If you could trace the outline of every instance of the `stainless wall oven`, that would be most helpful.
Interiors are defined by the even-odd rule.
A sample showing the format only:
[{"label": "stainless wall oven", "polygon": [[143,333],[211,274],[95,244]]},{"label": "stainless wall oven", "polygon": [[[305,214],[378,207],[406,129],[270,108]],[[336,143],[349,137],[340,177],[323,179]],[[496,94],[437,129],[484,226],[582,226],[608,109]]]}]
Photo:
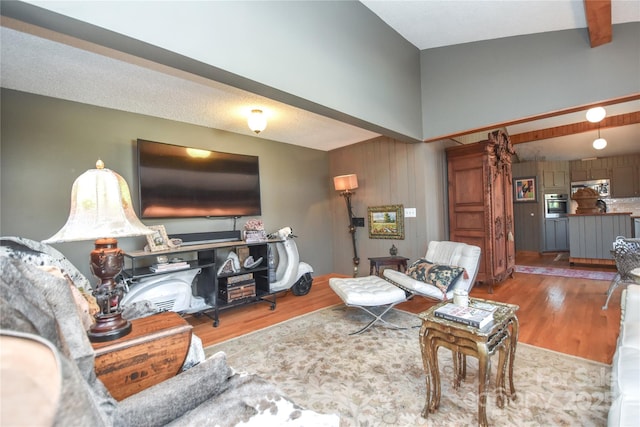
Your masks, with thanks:
[{"label": "stainless wall oven", "polygon": [[569,211],[569,198],[568,194],[544,194],[545,204],[545,218],[557,218],[566,217]]}]

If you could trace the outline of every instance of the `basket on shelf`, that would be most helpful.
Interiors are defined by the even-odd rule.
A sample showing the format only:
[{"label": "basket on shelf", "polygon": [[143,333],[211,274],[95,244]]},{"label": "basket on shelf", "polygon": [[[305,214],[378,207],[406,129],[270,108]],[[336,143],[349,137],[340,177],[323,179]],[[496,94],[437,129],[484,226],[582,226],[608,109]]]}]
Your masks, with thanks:
[{"label": "basket on shelf", "polygon": [[597,203],[599,196],[598,192],[590,188],[584,188],[577,191],[570,197],[578,203],[578,206],[576,212],[577,214],[594,213],[599,213],[600,211],[599,206],[598,208]]}]

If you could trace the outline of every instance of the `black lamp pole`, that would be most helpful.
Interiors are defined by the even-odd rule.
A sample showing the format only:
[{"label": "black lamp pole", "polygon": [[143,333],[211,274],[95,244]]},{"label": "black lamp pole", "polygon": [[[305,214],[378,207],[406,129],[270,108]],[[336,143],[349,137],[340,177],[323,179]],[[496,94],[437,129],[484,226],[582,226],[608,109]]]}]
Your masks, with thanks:
[{"label": "black lamp pole", "polygon": [[356,239],[355,235],[356,231],[356,227],[353,223],[353,215],[351,201],[351,196],[355,193],[350,190],[346,190],[340,193],[344,197],[347,206],[349,221],[349,232],[351,235],[354,255],[353,259],[354,269],[353,277],[356,277],[358,272],[358,268],[360,260],[357,253]]}]

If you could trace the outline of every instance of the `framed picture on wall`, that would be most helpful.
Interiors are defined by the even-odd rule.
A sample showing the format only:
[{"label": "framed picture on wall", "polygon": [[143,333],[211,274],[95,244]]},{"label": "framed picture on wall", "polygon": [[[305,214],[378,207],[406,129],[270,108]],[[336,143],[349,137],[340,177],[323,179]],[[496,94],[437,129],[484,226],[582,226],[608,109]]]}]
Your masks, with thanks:
[{"label": "framed picture on wall", "polygon": [[513,186],[514,192],[514,202],[535,202],[537,189],[536,184],[536,177],[526,177],[524,178],[514,178],[514,182]]},{"label": "framed picture on wall", "polygon": [[404,210],[403,205],[386,205],[388,206],[368,207],[369,239],[404,239]]},{"label": "framed picture on wall", "polygon": [[170,245],[169,239],[165,227],[162,225],[154,225],[146,227],[155,231],[155,232],[146,236],[148,244],[149,250],[152,252],[167,250],[169,249]]}]

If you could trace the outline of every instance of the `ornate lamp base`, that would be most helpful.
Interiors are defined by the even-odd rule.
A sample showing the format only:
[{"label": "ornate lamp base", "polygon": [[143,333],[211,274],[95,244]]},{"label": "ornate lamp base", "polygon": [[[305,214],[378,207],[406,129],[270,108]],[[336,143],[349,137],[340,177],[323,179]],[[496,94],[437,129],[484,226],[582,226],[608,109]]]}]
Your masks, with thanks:
[{"label": "ornate lamp base", "polygon": [[132,327],[130,322],[122,317],[120,312],[103,315],[101,314],[96,317],[96,322],[89,331],[88,334],[90,341],[95,342],[102,342],[114,340],[127,335],[131,332]]},{"label": "ornate lamp base", "polygon": [[123,288],[117,285],[115,278],[122,270],[124,259],[122,251],[118,248],[116,238],[105,238],[95,240],[95,248],[91,253],[91,269],[93,273],[100,281],[93,293],[102,312],[95,316],[96,322],[87,333],[91,342],[101,342],[114,340],[126,335],[131,332],[131,323],[121,317],[120,301],[123,295]]}]

